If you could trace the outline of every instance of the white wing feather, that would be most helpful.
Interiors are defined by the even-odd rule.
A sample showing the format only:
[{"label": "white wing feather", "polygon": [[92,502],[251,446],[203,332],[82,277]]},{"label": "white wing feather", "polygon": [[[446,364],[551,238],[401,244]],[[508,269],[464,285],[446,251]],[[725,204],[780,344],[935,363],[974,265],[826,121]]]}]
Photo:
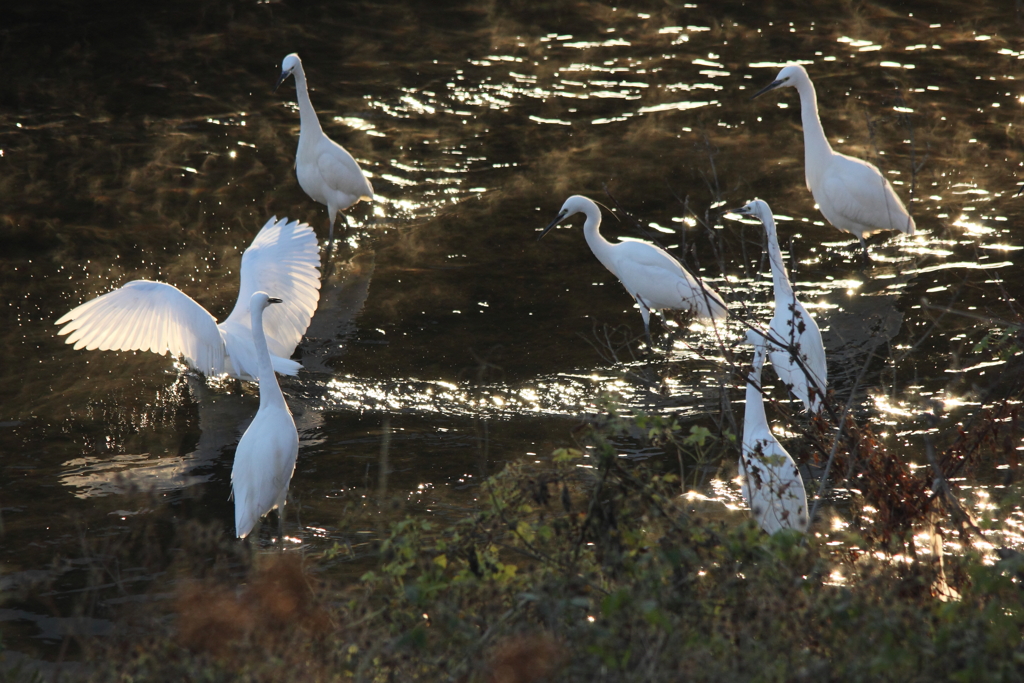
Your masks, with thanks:
[{"label": "white wing feather", "polygon": [[[902,202],[888,181],[875,166],[861,160],[835,153],[823,176],[821,186],[824,197],[818,202],[821,207],[830,207],[838,219],[857,224],[864,235],[883,230],[896,230],[912,235],[915,231],[915,225]],[[848,226],[836,225],[842,229],[851,230]]]},{"label": "white wing feather", "polygon": [[[780,301],[776,301],[776,311],[769,326],[774,343],[768,342],[768,356],[776,373],[780,379],[811,413],[816,413],[822,405],[822,399],[827,386],[827,362],[820,331],[815,321],[800,302],[793,299],[788,305]],[[802,363],[798,363],[790,352],[789,347],[796,348]],[[810,386],[814,386],[817,390],[811,395]],[[809,381],[808,374],[814,381]]]},{"label": "white wing feather", "polygon": [[273,217],[266,223],[242,257],[240,291],[234,308],[222,325],[225,329],[235,331],[243,327],[251,335],[249,301],[255,291],[266,291],[270,296],[282,299],[283,304],[271,306],[264,314],[264,326],[270,354],[286,359],[291,356],[309,324],[319,300],[320,278],[319,268],[320,260],[317,238],[313,230],[306,224]]},{"label": "white wing feather", "polygon": [[122,287],[80,305],[56,321],[58,325],[67,323],[57,334],[70,335],[65,343],[74,344],[74,349],[101,350],[138,350],[184,357],[190,365],[208,375],[224,372],[224,343],[215,320],[203,307],[172,285],[146,280],[135,280]]},{"label": "white wing feather", "polygon": [[373,190],[368,180],[356,161],[347,150],[325,136],[320,142],[317,151],[317,166],[322,180],[326,186],[335,191],[346,195],[346,203],[338,208],[345,209],[361,200],[373,200]]},{"label": "white wing feather", "polygon": [[617,275],[630,294],[640,296],[650,308],[658,310],[662,309],[691,310],[704,319],[724,320],[727,316],[727,307],[719,295],[706,284],[702,287],[691,274],[685,270],[679,262],[669,254],[653,245],[641,242],[627,241],[615,245],[613,252]]}]

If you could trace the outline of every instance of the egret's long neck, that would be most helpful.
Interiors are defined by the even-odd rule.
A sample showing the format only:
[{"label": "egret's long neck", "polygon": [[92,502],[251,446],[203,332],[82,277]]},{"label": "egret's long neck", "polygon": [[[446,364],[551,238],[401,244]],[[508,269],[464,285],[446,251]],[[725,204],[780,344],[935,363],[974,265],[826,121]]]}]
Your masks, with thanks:
[{"label": "egret's long neck", "polygon": [[260,408],[275,405],[286,406],[272,363],[263,326],[263,309],[253,309],[251,313],[252,334],[256,353],[260,396]]},{"label": "egret's long neck", "polygon": [[611,251],[614,245],[605,239],[599,232],[601,221],[600,209],[594,204],[589,204],[583,211],[586,217],[584,232],[586,240],[592,251],[601,263],[612,272],[615,273],[611,258]]},{"label": "egret's long neck", "polygon": [[826,163],[830,158],[832,151],[823,130],[818,111],[816,93],[813,83],[808,79],[803,79],[796,86],[799,94],[801,105],[801,112],[805,150],[805,173],[810,187],[810,178],[822,172]]},{"label": "egret's long neck", "polygon": [[298,102],[300,111],[300,136],[305,132],[322,131],[319,121],[310,100],[307,86],[301,64],[294,72]]},{"label": "egret's long neck", "polygon": [[758,425],[767,424],[767,420],[763,402],[763,396],[761,392],[761,371],[765,357],[765,346],[763,340],[755,345],[755,352],[751,371],[748,376],[748,381],[746,387],[743,437],[744,445],[753,448],[752,437],[754,427]]},{"label": "egret's long neck", "polygon": [[764,223],[768,240],[768,248],[776,302],[781,302],[785,305],[792,303],[794,292],[784,262],[778,240],[775,222],[773,216],[769,215],[765,217]]}]

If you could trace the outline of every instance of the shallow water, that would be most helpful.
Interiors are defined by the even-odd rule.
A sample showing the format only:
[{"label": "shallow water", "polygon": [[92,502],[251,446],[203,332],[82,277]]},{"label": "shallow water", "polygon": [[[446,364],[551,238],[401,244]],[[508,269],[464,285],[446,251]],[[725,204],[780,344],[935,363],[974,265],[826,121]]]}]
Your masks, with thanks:
[{"label": "shallow water", "polygon": [[[386,488],[424,514],[456,515],[472,502],[476,482],[509,460],[543,455],[572,441],[571,431],[604,391],[615,391],[622,406],[679,415],[688,423],[716,426],[723,397],[741,415],[742,389],[722,360],[747,358],[737,341],[743,321],[768,321],[772,287],[758,226],[718,218],[718,211],[761,196],[772,205],[798,294],[817,318],[828,348],[831,385],[843,402],[855,387],[854,409],[910,460],[922,461],[924,435],[948,436],[981,405],[1021,390],[1011,352],[978,345],[989,332],[1019,321],[1021,199],[1014,198],[1021,162],[1021,18],[1005,2],[813,3],[790,9],[775,3],[548,3],[386,3],[184,3],[148,15],[130,5],[20,7],[0,34],[6,64],[0,83],[0,249],[6,310],[0,378],[0,591],[49,581],[47,596],[0,607],[5,644],[52,659],[70,628],[101,634],[130,581],[77,621],[91,539],[117,542],[140,514],[232,522],[228,479],[233,449],[258,403],[252,388],[198,380],[154,354],[73,351],[52,323],[71,307],[135,278],[172,282],[222,319],[234,303],[240,254],[270,215],[303,219],[326,236],[326,210],[304,196],[292,171],[299,122],[292,81],[272,91],[284,54],[299,51],[325,132],[349,149],[372,178],[378,201],[353,207],[300,355],[307,371],[283,381],[302,439],[285,530],[293,545],[362,547],[377,530],[342,526],[346,511]],[[653,324],[664,352],[649,364],[641,351],[642,324],[629,296],[586,248],[579,221],[536,242],[536,236],[573,192],[622,208],[620,223],[605,213],[604,234],[653,239],[680,251],[734,307],[723,350],[710,330]],[[918,236],[871,238],[872,266],[864,270],[848,236],[825,224],[804,184],[799,102],[791,89],[748,100],[789,60],[803,60],[816,84],[825,131],[835,148],[881,166],[916,217]],[[1007,462],[986,462],[981,480],[965,482],[966,497],[1001,495]],[[938,399],[947,412],[934,428],[923,415]],[[730,499],[732,483],[717,481],[706,492]],[[660,457],[634,443],[623,443],[624,455]]]}]

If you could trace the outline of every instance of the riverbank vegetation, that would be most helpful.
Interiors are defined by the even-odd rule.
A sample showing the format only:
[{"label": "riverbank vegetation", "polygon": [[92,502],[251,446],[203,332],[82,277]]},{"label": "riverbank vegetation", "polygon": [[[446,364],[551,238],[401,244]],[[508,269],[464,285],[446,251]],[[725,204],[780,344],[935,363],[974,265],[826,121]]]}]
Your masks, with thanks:
[{"label": "riverbank vegetation", "polygon": [[[866,426],[852,433],[840,463],[858,484],[855,504],[823,507],[811,536],[788,531],[767,537],[741,509],[732,511],[692,494],[680,496],[680,472],[668,458],[637,462],[620,456],[615,440],[638,431],[665,448],[724,462],[735,445],[730,436],[695,427],[687,434],[672,420],[641,415],[621,416],[611,411],[575,430],[576,447],[557,450],[548,458],[511,464],[480,488],[476,509],[460,515],[409,515],[383,529],[373,551],[360,553],[341,543],[321,552],[280,551],[235,542],[215,523],[183,522],[165,541],[146,523],[117,553],[142,557],[174,577],[174,591],[141,603],[126,600],[115,634],[82,642],[91,680],[100,681],[538,681],[1019,680],[1024,673],[1024,599],[1020,586],[1024,555],[969,539],[1007,518],[1000,506],[1016,506],[1017,499],[990,501],[990,515],[968,521],[894,457],[876,449]],[[381,500],[352,508],[350,523],[370,527]],[[109,553],[94,577],[97,587],[114,581],[118,558]],[[942,535],[964,533],[963,552],[937,554]],[[960,435],[944,452],[963,452]],[[997,430],[1001,417],[992,414],[987,425]],[[851,511],[878,510],[870,519]]]}]

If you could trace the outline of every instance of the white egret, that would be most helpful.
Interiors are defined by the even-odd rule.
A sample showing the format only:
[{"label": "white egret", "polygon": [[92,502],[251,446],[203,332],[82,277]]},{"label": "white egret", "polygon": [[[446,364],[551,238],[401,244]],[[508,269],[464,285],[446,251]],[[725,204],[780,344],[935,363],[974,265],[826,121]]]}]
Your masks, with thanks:
[{"label": "white egret", "polygon": [[329,245],[333,240],[333,231],[337,213],[348,208],[361,200],[372,201],[374,196],[372,186],[355,160],[349,152],[329,138],[323,131],[310,100],[301,60],[297,54],[291,53],[284,58],[280,77],[275,86],[275,91],[288,76],[294,75],[300,114],[300,132],[295,164],[296,173],[299,184],[311,199],[327,206],[329,217]]},{"label": "white egret", "polygon": [[771,432],[766,417],[761,389],[761,371],[765,357],[765,341],[760,333],[748,329],[746,341],[754,345],[754,357],[746,388],[742,448],[738,471],[742,481],[742,493],[759,525],[766,533],[773,534],[781,529],[790,528],[805,532],[808,527],[808,512],[805,488],[796,463]]},{"label": "white egret", "polygon": [[776,373],[792,394],[802,401],[806,409],[814,413],[820,411],[827,381],[826,357],[819,328],[802,303],[797,300],[784,263],[778,240],[774,218],[769,206],[762,200],[755,200],[731,213],[756,216],[763,224],[767,233],[769,258],[773,280],[775,304],[774,314],[770,323],[766,350]]},{"label": "white egret", "polygon": [[897,230],[910,235],[915,234],[915,223],[891,185],[876,166],[864,161],[833,151],[824,133],[818,112],[815,88],[803,65],[793,64],[783,68],[773,82],[758,92],[753,97],[780,87],[795,87],[799,92],[805,151],[805,175],[806,183],[822,213],[833,226],[858,237],[867,257],[866,237],[882,230]]},{"label": "white egret", "polygon": [[289,359],[306,329],[317,306],[320,288],[318,243],[314,231],[306,224],[273,217],[265,224],[242,256],[239,295],[231,314],[220,324],[201,305],[170,284],[139,279],[80,305],[56,321],[58,325],[68,323],[59,331],[75,349],[128,351],[139,350],[184,357],[190,366],[208,375],[227,374],[237,379],[252,380],[257,377],[257,361],[249,313],[249,301],[254,292],[268,289],[287,297],[287,303],[267,313],[266,334],[274,368],[283,374],[296,375],[302,365]]},{"label": "white egret", "polygon": [[263,325],[264,311],[269,305],[282,303],[282,299],[269,297],[265,292],[259,291],[251,295],[248,307],[250,312],[252,335],[256,351],[260,399],[259,409],[237,445],[231,476],[232,493],[235,507],[236,534],[238,538],[246,538],[262,516],[276,508],[282,517],[288,488],[296,463],[299,442],[296,427],[276,377]]},{"label": "white egret", "polygon": [[585,214],[584,230],[586,241],[599,261],[617,277],[639,306],[643,319],[648,345],[653,348],[649,328],[650,311],[665,309],[690,310],[700,319],[719,322],[725,320],[728,314],[726,304],[716,292],[685,270],[677,260],[660,248],[643,242],[629,241],[614,244],[607,241],[600,233],[601,213],[596,203],[586,197],[575,195],[566,200],[557,216],[538,237],[541,238],[556,226],[577,213]]}]

